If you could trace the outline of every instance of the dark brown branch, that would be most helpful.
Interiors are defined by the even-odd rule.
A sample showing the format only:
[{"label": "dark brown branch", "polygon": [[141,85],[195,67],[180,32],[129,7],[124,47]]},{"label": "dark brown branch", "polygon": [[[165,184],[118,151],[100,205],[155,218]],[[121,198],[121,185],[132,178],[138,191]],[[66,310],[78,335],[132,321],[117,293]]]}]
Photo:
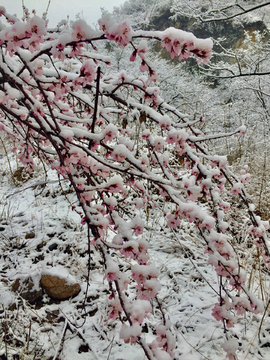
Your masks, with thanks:
[{"label": "dark brown branch", "polygon": [[203,72],[204,75],[215,78],[224,79],[229,79],[241,77],[256,76],[261,76],[270,75],[270,72],[263,72],[243,73],[232,75],[225,76],[221,76],[210,74]]},{"label": "dark brown branch", "polygon": [[96,94],[95,99],[94,110],[93,119],[91,127],[91,132],[94,133],[94,129],[96,120],[97,119],[98,101],[99,94],[100,82],[100,76],[101,70],[100,65],[97,69],[96,89]]},{"label": "dark brown branch", "polygon": [[198,18],[201,22],[208,23],[206,22],[221,21],[226,21],[235,18],[235,17],[243,15],[256,10],[260,8],[264,7],[268,5],[270,5],[270,2],[265,2],[267,3],[260,4],[246,10],[244,8],[240,7],[242,10],[242,11],[237,13],[233,15],[223,17],[219,18],[203,19],[200,15]]}]

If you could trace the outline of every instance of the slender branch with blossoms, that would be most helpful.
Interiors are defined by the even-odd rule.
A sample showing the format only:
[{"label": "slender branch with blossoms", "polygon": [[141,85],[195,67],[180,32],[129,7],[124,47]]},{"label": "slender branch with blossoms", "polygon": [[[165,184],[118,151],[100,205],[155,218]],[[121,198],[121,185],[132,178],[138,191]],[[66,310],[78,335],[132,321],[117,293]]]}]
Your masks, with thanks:
[{"label": "slender branch with blossoms", "polygon": [[[149,344],[142,334],[142,327],[152,311],[151,300],[158,297],[158,293],[161,288],[156,267],[150,264],[148,252],[149,244],[142,236],[144,229],[144,217],[148,204],[155,208],[157,193],[159,202],[170,204],[171,212],[165,216],[167,226],[177,231],[183,221],[188,221],[197,227],[209,254],[209,261],[215,268],[220,278],[220,300],[213,310],[213,316],[224,324],[226,330],[234,325],[236,318],[232,311],[242,316],[246,311],[263,312],[262,303],[245,287],[245,272],[240,268],[235,251],[230,243],[229,224],[223,220],[230,204],[223,199],[229,192],[240,197],[248,207],[251,218],[250,232],[255,238],[255,244],[263,249],[265,264],[269,266],[269,245],[265,235],[267,224],[254,215],[252,206],[248,202],[243,185],[249,178],[246,167],[238,179],[228,168],[225,157],[210,154],[206,144],[209,140],[243,133],[243,126],[228,134],[206,135],[193,126],[204,121],[202,117],[194,120],[193,116],[181,112],[163,100],[155,83],[158,79],[156,67],[147,57],[149,41],[158,41],[172,56],[182,61],[192,56],[206,65],[211,57],[212,39],[198,39],[193,34],[172,28],[161,31],[133,31],[128,22],[116,23],[110,18],[101,18],[99,31],[94,30],[82,20],[75,21],[71,28],[64,25],[48,32],[46,19],[27,15],[22,21],[8,14],[4,8],[0,6],[0,15],[5,17],[9,24],[0,33],[0,129],[16,142],[13,150],[29,171],[35,171],[36,167],[34,159],[35,154],[61,177],[68,179],[74,190],[78,201],[73,207],[81,216],[81,222],[91,230],[91,243],[102,255],[104,262],[104,277],[109,283],[110,296],[109,317],[122,321],[120,336],[126,343],[140,344],[147,359],[169,360],[174,358],[175,341],[170,330],[171,325],[164,312],[155,330],[155,339]],[[139,61],[141,74],[137,79],[125,71],[115,72],[110,70],[111,59],[98,51],[98,44],[102,41],[113,41],[123,48],[130,48],[130,62]],[[126,259],[132,263],[131,272],[126,274],[119,265],[119,259]],[[230,359],[235,353],[236,349],[223,345]],[[208,207],[201,199],[207,199]]]}]

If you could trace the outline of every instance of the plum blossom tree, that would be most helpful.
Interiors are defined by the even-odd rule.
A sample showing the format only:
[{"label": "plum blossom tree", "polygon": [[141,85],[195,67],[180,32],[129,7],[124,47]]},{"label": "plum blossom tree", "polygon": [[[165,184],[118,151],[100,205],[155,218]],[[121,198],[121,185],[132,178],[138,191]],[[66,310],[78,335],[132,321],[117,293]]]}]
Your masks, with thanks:
[{"label": "plum blossom tree", "polygon": [[[158,76],[156,67],[147,57],[148,41],[159,41],[172,57],[178,57],[180,61],[192,56],[206,65],[211,57],[212,39],[198,39],[193,34],[172,28],[161,31],[134,31],[127,22],[117,23],[105,16],[99,20],[100,30],[95,32],[84,20],[76,20],[70,28],[62,22],[55,30],[48,30],[46,17],[30,16],[26,9],[23,22],[7,13],[4,7],[0,7],[0,14],[10,23],[0,31],[0,130],[5,132],[14,143],[13,150],[29,171],[36,171],[35,156],[57,172],[59,176],[68,180],[73,188],[78,201],[72,208],[80,214],[82,223],[88,228],[88,247],[90,257],[90,243],[100,252],[104,261],[104,279],[108,280],[110,295],[109,317],[122,322],[120,336],[126,343],[140,344],[148,360],[173,359],[175,345],[170,322],[161,306],[162,320],[155,328],[155,339],[148,343],[142,333],[142,327],[151,310],[151,300],[156,298],[161,286],[159,282],[157,268],[149,263],[148,243],[141,235],[144,229],[144,214],[149,206],[155,208],[166,202],[171,211],[164,215],[168,226],[176,232],[183,220],[195,224],[209,254],[209,263],[215,267],[220,283],[219,300],[213,310],[213,316],[223,323],[225,332],[236,323],[237,317],[249,312],[263,312],[263,305],[245,286],[245,272],[241,269],[235,252],[230,242],[229,224],[223,219],[230,206],[224,199],[228,192],[237,197],[247,206],[250,217],[250,231],[266,265],[270,265],[269,249],[266,236],[267,224],[254,215],[252,206],[248,202],[243,184],[249,176],[248,169],[244,168],[239,178],[231,172],[224,156],[213,155],[208,151],[207,144],[210,140],[237,134],[241,135],[245,130],[243,126],[228,134],[203,134],[196,126],[204,121],[203,117],[184,114],[163,100],[157,86]],[[129,48],[131,66],[137,58],[142,74],[136,78],[125,71],[115,72],[110,71],[111,58],[102,54],[98,49],[100,41],[113,41],[123,48]],[[227,336],[228,342],[223,346],[229,358],[234,358],[238,345]],[[119,259],[132,262],[131,275],[124,274],[119,264]]]}]

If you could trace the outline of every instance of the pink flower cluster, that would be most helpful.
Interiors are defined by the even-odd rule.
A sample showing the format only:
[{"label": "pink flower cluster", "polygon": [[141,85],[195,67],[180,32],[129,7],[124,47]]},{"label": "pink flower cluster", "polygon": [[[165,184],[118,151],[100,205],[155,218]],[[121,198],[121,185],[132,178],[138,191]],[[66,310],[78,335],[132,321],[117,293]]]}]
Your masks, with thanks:
[{"label": "pink flower cluster", "polygon": [[85,61],[80,70],[80,78],[83,86],[94,81],[96,77],[96,71],[95,66],[93,60],[90,59],[90,60]]},{"label": "pink flower cluster", "polygon": [[137,286],[138,295],[140,299],[149,300],[157,295],[158,291],[160,290],[161,286],[157,279],[158,274],[157,270],[154,266],[146,265],[134,265],[132,268],[132,278],[137,282]]},{"label": "pink flower cluster", "polygon": [[179,217],[177,213],[173,214],[168,214],[167,217],[168,220],[167,225],[168,226],[174,229],[175,229],[180,225],[180,221]]},{"label": "pink flower cluster", "polygon": [[98,21],[100,28],[105,34],[107,36],[108,40],[112,40],[118,42],[121,46],[123,49],[131,40],[131,28],[129,24],[126,21],[122,23],[118,24],[117,24],[110,18],[105,16]]},{"label": "pink flower cluster", "polygon": [[175,144],[175,148],[176,150],[179,154],[181,156],[187,152],[188,146],[186,141],[188,138],[188,133],[184,130],[170,130],[169,132],[168,130],[166,142],[169,144]]},{"label": "pink flower cluster", "polygon": [[[145,92],[141,95],[141,98],[145,100],[146,100],[149,104],[150,102],[155,109],[162,101],[162,100],[159,95],[159,89],[156,87],[148,87]],[[149,69],[148,67],[144,70],[145,69],[141,66],[140,70],[143,72],[144,71],[148,71]],[[166,118],[166,116],[163,117]],[[168,121],[167,122],[168,124]]]},{"label": "pink flower cluster", "polygon": [[176,343],[175,339],[172,334],[169,328],[169,322],[167,321],[165,325],[160,325],[156,326],[156,332],[157,336],[155,340],[150,344],[150,348],[152,352],[156,359],[161,360],[170,360],[174,359],[174,351]]},{"label": "pink flower cluster", "polygon": [[112,300],[111,301],[108,309],[109,317],[110,318],[114,320],[119,317],[119,314],[123,311],[122,307],[118,298],[116,298]]},{"label": "pink flower cluster", "polygon": [[143,60],[145,59],[145,55],[149,50],[148,51],[147,41],[145,40],[141,40],[138,46],[133,52],[130,58],[130,59],[131,62],[135,61],[137,55]]},{"label": "pink flower cluster", "polygon": [[[42,19],[35,15],[31,18],[29,17],[25,23],[13,20],[9,22],[13,24],[12,26],[0,31],[0,45],[6,44],[6,51],[12,56],[17,49],[21,47],[27,49],[32,53],[39,49],[39,45],[44,42],[43,38],[46,33],[46,22]],[[6,15],[7,17],[5,10],[2,9],[1,15]]]},{"label": "pink flower cluster", "polygon": [[239,345],[237,340],[232,338],[227,340],[220,346],[223,348],[226,353],[226,357],[230,360],[235,360],[236,358],[236,350],[237,350]]},{"label": "pink flower cluster", "polygon": [[108,124],[110,125],[107,125],[103,133],[104,134],[104,138],[103,141],[105,142],[109,142],[114,141],[112,140],[116,137],[118,130],[116,126],[112,124]]},{"label": "pink flower cluster", "polygon": [[136,322],[130,326],[128,326],[125,324],[122,325],[119,336],[121,340],[122,339],[123,339],[125,343],[129,343],[132,345],[136,344],[139,336],[141,335],[142,330],[140,324],[137,322]]},{"label": "pink flower cluster", "polygon": [[198,59],[198,63],[202,62],[207,65],[212,54],[213,43],[211,39],[197,39],[192,33],[188,33],[174,28],[169,28],[164,31],[162,38],[162,47],[166,48],[167,51],[171,53],[171,57],[172,59],[177,56],[179,56],[179,60],[187,60],[192,54]]},{"label": "pink flower cluster", "polygon": [[237,320],[237,318],[233,316],[233,315],[228,308],[228,307],[225,303],[221,305],[216,304],[213,309],[212,312],[213,317],[218,321],[226,322],[225,323],[228,328],[234,327],[235,324]]},{"label": "pink flower cluster", "polygon": [[72,39],[75,41],[82,41],[86,39],[91,37],[94,33],[93,29],[82,19],[78,19],[80,20],[75,21],[72,26],[73,31],[72,34]]}]

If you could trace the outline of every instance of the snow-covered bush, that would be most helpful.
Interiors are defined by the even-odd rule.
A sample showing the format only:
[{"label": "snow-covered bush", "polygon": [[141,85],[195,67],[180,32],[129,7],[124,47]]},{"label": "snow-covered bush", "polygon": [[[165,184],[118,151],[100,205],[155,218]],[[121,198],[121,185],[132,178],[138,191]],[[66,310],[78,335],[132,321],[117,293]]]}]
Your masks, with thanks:
[{"label": "snow-covered bush", "polygon": [[[165,203],[169,212],[163,212],[168,227],[176,231],[184,220],[195,224],[209,254],[209,263],[215,267],[220,283],[219,298],[212,315],[223,324],[225,329],[233,327],[238,317],[249,311],[256,313],[263,311],[262,303],[245,286],[246,277],[232,245],[228,222],[223,220],[230,205],[224,199],[227,193],[237,196],[248,208],[250,219],[250,231],[267,266],[270,262],[266,236],[267,224],[253,215],[253,207],[248,203],[243,185],[249,176],[245,167],[239,179],[227,167],[226,157],[208,153],[207,141],[245,132],[243,126],[228,134],[209,135],[201,133],[195,126],[204,122],[204,118],[182,113],[164,101],[159,92],[157,71],[154,64],[147,59],[148,41],[160,41],[162,46],[174,57],[185,60],[193,56],[201,63],[207,64],[211,55],[212,39],[198,39],[193,34],[172,28],[161,31],[134,31],[127,22],[116,23],[106,16],[99,21],[100,31],[95,31],[82,20],[77,20],[70,28],[63,23],[53,30],[48,30],[46,17],[30,16],[26,10],[23,22],[11,15],[1,6],[0,13],[10,24],[0,31],[1,62],[0,67],[0,130],[5,132],[14,142],[13,150],[30,172],[35,171],[35,155],[62,177],[68,179],[76,194],[78,201],[72,208],[81,215],[81,223],[88,228],[89,257],[91,244],[99,250],[104,261],[104,279],[108,280],[110,295],[109,317],[122,321],[120,336],[126,343],[140,344],[147,359],[173,359],[175,341],[170,330],[170,322],[163,313],[163,324],[158,324],[153,332],[154,340],[147,341],[142,333],[143,324],[151,310],[151,300],[156,297],[161,287],[156,268],[149,263],[148,242],[142,237],[147,209],[163,208]],[[121,47],[130,49],[130,67],[138,65],[142,74],[136,78],[125,71],[115,72],[110,69],[112,59],[98,50],[100,41],[114,41]],[[230,359],[235,353],[238,345],[230,340],[224,347]],[[132,264],[131,274],[124,274],[119,259],[125,259]]]}]

